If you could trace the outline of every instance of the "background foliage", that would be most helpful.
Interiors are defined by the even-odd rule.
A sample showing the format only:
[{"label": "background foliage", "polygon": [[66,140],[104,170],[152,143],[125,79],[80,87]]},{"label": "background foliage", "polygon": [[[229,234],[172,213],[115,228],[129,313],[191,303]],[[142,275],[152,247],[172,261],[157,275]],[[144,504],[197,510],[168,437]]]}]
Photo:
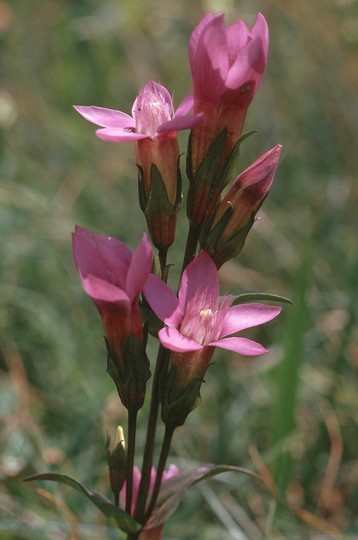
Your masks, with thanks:
[{"label": "background foliage", "polygon": [[[84,295],[72,261],[70,235],[76,223],[136,245],[146,225],[137,205],[136,173],[132,146],[104,143],[95,138],[93,128],[72,111],[72,104],[94,104],[129,111],[135,96],[147,79],[154,79],[173,89],[176,105],[191,88],[186,46],[191,30],[206,10],[227,12],[226,21],[242,18],[251,25],[258,9],[269,19],[271,45],[268,70],[246,122],[246,128],[261,130],[243,144],[242,167],[279,142],[285,147],[273,189],[239,259],[226,264],[221,272],[223,290],[235,292],[260,290],[294,297],[295,307],[286,307],[282,316],[258,337],[270,346],[270,356],[252,361],[217,353],[208,374],[201,405],[174,439],[173,459],[183,470],[198,462],[226,463],[254,468],[275,480],[289,508],[277,505],[269,493],[248,478],[225,475],[192,490],[166,528],[166,539],[212,539],[348,538],[357,533],[358,482],[357,311],[358,300],[357,211],[357,93],[358,4],[356,0],[250,0],[174,0],[169,2],[162,0],[0,0],[0,449],[0,537],[5,539],[118,538],[118,534],[87,502],[65,488],[21,484],[22,477],[35,472],[58,471],[73,475],[89,487],[106,491],[107,479],[104,445],[105,432],[125,420],[110,380],[105,373],[105,352],[100,321],[89,299]],[[187,227],[183,210],[179,224],[179,237],[169,259],[178,266]],[[298,513],[301,507],[315,515]]]}]

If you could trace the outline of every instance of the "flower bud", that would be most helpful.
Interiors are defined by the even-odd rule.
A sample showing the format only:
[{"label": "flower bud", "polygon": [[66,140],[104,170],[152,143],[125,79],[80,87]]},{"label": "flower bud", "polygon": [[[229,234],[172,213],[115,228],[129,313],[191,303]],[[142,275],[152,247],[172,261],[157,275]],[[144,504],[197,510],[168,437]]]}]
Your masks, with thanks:
[{"label": "flower bud", "polygon": [[209,253],[218,267],[231,258],[239,254],[243,247],[246,237],[254,222],[255,216],[267,195],[271,187],[277,167],[281,149],[281,145],[277,145],[259,158],[242,173],[238,177],[226,195],[218,206],[212,218],[202,232],[200,240],[201,247]]},{"label": "flower bud", "polygon": [[122,427],[118,425],[115,437],[112,441],[109,434],[107,434],[107,441],[106,445],[107,451],[107,458],[109,470],[110,481],[111,489],[117,502],[119,499],[119,495],[124,484],[126,476],[126,468],[127,470],[126,458],[124,434]]}]

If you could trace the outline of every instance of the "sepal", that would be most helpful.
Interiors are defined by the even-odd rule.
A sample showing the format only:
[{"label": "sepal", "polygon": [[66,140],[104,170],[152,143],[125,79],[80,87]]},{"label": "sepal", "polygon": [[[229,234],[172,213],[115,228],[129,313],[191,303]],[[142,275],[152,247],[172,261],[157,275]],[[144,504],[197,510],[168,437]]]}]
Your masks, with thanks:
[{"label": "sepal", "polygon": [[174,205],[169,200],[165,183],[159,170],[156,165],[152,163],[150,169],[150,190],[146,195],[143,169],[138,165],[139,180],[138,185],[139,198],[140,206],[146,218],[150,235],[154,245],[159,249],[168,249],[175,239],[176,217],[181,205],[182,199],[182,183],[180,170],[178,164],[177,171],[177,190]]},{"label": "sepal", "polygon": [[188,415],[193,409],[197,407],[200,402],[200,389],[203,379],[193,379],[183,388],[178,388],[177,381],[177,365],[172,365],[168,371],[163,369],[159,381],[159,397],[162,407],[162,418],[164,423],[168,426],[175,428],[184,424]]},{"label": "sepal", "polygon": [[225,146],[228,134],[225,127],[213,142],[197,170],[193,172],[191,149],[191,135],[188,143],[187,166],[187,174],[189,181],[189,188],[187,198],[187,216],[192,225],[199,227],[208,219],[215,208],[220,196],[220,191],[216,186],[221,168],[221,159]]},{"label": "sepal", "polygon": [[151,375],[148,358],[143,348],[143,344],[139,338],[135,336],[128,336],[125,342],[124,349],[125,367],[121,368],[116,360],[115,356],[112,351],[108,340],[105,338],[107,349],[107,372],[111,377],[115,384],[120,398],[124,406],[128,409],[139,410],[142,406],[144,401],[146,389],[146,383]]},{"label": "sepal", "polygon": [[238,255],[243,249],[247,236],[255,221],[255,216],[253,213],[245,226],[233,234],[230,238],[223,241],[222,238],[225,233],[226,227],[232,217],[233,211],[230,205],[218,223],[210,231],[210,223],[202,232],[200,238],[200,245],[213,259],[218,269],[228,260]]},{"label": "sepal", "polygon": [[66,475],[54,473],[43,473],[28,477],[23,480],[25,482],[44,480],[58,482],[70,486],[84,495],[108,518],[114,519],[120,529],[128,534],[133,534],[137,532],[141,529],[141,525],[138,523],[123,510],[114,505],[110,500],[100,493],[88,489],[76,480]]},{"label": "sepal", "polygon": [[197,170],[193,172],[191,149],[191,140],[189,137],[187,160],[187,174],[190,183],[188,192],[187,213],[188,217],[192,224],[198,227],[207,222],[213,213],[219,200],[221,193],[225,187],[234,181],[237,175],[237,171],[240,149],[242,142],[253,134],[257,132],[257,129],[244,134],[238,139],[225,160],[223,159],[228,138],[228,132],[225,127],[215,139],[209,149]]}]

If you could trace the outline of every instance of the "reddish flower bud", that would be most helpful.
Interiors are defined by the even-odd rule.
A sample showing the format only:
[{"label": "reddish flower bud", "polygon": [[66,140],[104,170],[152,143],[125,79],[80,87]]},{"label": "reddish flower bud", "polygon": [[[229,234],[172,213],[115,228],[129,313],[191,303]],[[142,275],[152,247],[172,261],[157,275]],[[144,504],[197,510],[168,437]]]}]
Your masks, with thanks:
[{"label": "reddish flower bud", "polygon": [[241,250],[247,235],[254,222],[254,218],[271,188],[277,167],[282,145],[278,145],[264,154],[240,174],[226,195],[218,206],[211,220],[202,232],[201,240],[201,247],[209,253],[218,267],[231,258],[237,255]]}]

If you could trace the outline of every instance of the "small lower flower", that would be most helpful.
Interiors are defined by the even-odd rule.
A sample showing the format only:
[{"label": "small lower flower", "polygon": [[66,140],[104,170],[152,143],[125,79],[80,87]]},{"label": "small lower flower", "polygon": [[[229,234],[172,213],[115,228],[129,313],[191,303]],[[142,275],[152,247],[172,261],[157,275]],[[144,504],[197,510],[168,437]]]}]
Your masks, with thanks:
[{"label": "small lower flower", "polygon": [[[160,540],[162,537],[164,524],[154,528],[150,528],[150,520],[147,525],[144,525],[143,529],[140,533],[138,540]],[[133,495],[131,509],[131,516],[134,516],[139,490],[141,478],[141,473],[138,467],[134,467],[133,472]],[[162,477],[162,483],[178,475],[180,470],[175,465],[171,464],[166,472],[165,470]],[[152,467],[149,489],[149,496],[153,489],[155,482],[157,473],[155,467]],[[123,507],[126,507],[126,483],[124,483],[120,496]]]}]

